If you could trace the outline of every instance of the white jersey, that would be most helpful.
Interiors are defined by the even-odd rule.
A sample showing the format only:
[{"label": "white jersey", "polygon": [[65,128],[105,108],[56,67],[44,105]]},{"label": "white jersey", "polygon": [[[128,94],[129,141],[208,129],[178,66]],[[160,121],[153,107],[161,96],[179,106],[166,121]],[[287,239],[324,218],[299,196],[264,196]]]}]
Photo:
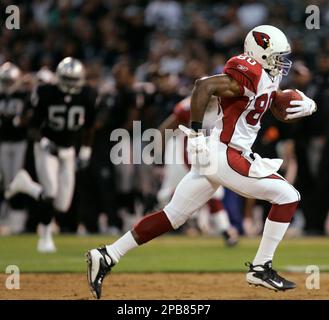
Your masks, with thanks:
[{"label": "white jersey", "polygon": [[220,113],[215,126],[220,130],[220,141],[240,151],[250,151],[261,125],[261,118],[270,107],[282,78],[281,76],[271,77],[262,67],[258,62],[245,55],[240,55],[232,58],[227,62],[224,69],[224,73],[229,75],[237,81],[240,85],[241,96],[233,98],[220,98]]}]

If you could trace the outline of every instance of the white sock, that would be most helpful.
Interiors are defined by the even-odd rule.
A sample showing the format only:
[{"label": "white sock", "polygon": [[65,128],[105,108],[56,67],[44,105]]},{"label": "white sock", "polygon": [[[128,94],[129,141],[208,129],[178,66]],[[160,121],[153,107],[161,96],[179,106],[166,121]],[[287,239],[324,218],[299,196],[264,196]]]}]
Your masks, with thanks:
[{"label": "white sock", "polygon": [[49,240],[52,239],[52,226],[50,222],[47,226],[46,224],[40,223],[39,228],[39,234],[41,238]]},{"label": "white sock", "polygon": [[39,199],[41,192],[42,194],[42,190],[43,190],[41,185],[33,181],[32,182],[30,186],[29,193],[29,195],[32,197],[37,200]]},{"label": "white sock", "polygon": [[21,210],[11,209],[9,213],[9,225],[12,233],[17,234],[24,231],[27,218],[27,213],[25,210]]},{"label": "white sock", "polygon": [[215,226],[216,231],[221,232],[227,231],[230,228],[231,224],[227,213],[226,210],[223,209],[218,212],[212,215],[212,219]]},{"label": "white sock", "polygon": [[257,253],[253,262],[253,265],[262,265],[266,262],[273,259],[274,254],[277,247],[280,242],[283,238],[287,230],[290,223],[285,223],[277,222],[266,219],[262,238]]},{"label": "white sock", "polygon": [[131,231],[129,231],[126,233],[114,243],[106,246],[106,249],[111,258],[113,258],[114,262],[117,263],[119,262],[120,258],[132,249],[138,246],[138,245],[133,236],[132,235]]}]

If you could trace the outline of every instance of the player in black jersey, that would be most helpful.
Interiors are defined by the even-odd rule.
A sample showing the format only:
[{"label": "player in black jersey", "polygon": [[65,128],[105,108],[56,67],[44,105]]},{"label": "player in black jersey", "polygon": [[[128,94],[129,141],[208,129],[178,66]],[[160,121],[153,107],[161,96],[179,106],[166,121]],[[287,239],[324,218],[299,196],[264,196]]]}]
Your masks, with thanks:
[{"label": "player in black jersey", "polygon": [[35,142],[34,147],[36,169],[39,183],[33,182],[26,171],[20,171],[6,192],[7,198],[19,192],[26,193],[38,200],[42,210],[42,217],[38,247],[39,252],[54,252],[56,249],[53,241],[50,223],[55,212],[67,212],[71,204],[75,182],[76,146],[81,145],[78,157],[78,163],[87,163],[90,157],[93,132],[93,126],[97,102],[97,94],[95,90],[85,84],[85,70],[83,64],[77,59],[67,57],[60,62],[56,71],[58,80],[57,84],[47,84],[39,86],[31,96],[31,102],[34,109],[29,131],[30,135]]},{"label": "player in black jersey", "polygon": [[[2,187],[6,190],[18,172],[23,167],[24,163],[26,148],[26,129],[28,92],[21,90],[20,85],[20,81],[21,71],[17,66],[9,62],[7,62],[0,66],[0,174],[2,178]],[[6,202],[3,202],[1,208],[1,220],[9,225],[10,231],[15,233],[22,231],[24,224],[24,211],[11,209]]]}]

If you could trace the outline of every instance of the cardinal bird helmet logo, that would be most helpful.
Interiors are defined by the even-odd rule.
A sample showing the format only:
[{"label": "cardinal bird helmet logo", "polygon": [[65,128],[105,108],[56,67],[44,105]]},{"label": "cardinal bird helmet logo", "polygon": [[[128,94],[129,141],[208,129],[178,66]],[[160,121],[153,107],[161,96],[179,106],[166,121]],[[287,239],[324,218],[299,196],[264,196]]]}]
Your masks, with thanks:
[{"label": "cardinal bird helmet logo", "polygon": [[264,50],[268,48],[270,45],[270,39],[269,35],[266,34],[261,32],[253,31],[253,36],[257,44],[263,48]]}]

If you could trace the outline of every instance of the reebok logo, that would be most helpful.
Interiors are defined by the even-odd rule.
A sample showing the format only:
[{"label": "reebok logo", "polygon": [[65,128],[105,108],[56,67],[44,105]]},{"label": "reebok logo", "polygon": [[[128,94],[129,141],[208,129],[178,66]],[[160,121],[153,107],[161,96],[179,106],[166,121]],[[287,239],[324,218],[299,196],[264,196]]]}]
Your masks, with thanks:
[{"label": "reebok logo", "polygon": [[237,68],[241,70],[242,71],[248,71],[248,67],[244,66],[239,64],[238,66],[237,64]]}]

